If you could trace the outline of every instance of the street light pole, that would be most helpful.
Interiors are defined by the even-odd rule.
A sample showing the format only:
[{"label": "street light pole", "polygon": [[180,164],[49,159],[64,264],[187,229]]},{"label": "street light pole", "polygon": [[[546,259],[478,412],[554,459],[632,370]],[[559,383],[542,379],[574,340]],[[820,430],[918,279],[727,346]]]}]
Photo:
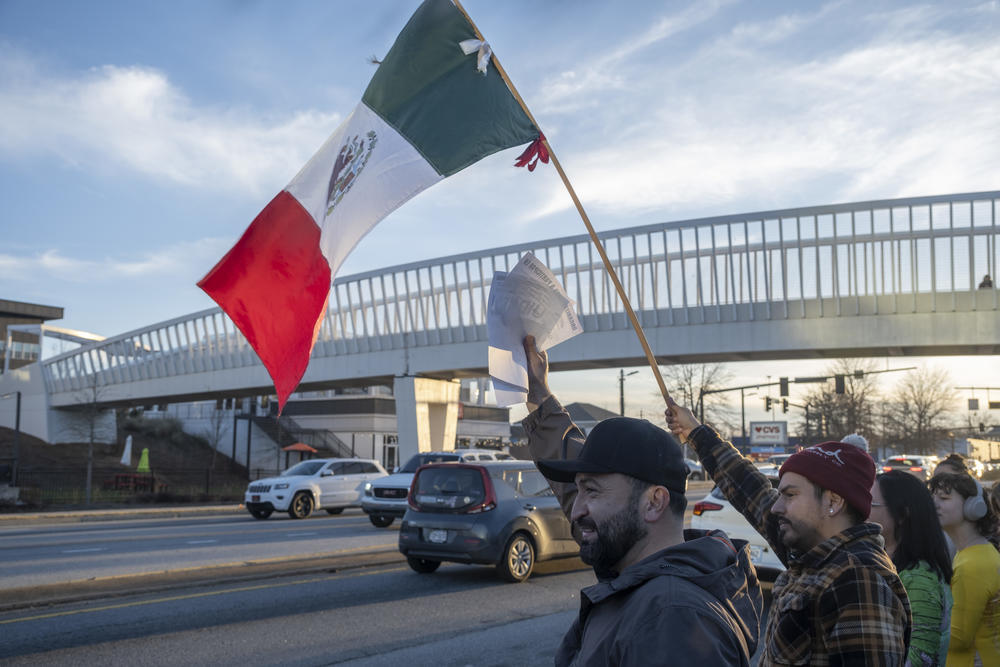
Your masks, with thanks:
[{"label": "street light pole", "polygon": [[637,374],[639,371],[632,371],[626,374],[623,369],[620,369],[619,379],[620,391],[620,416],[625,416],[624,389],[624,381],[626,377]]},{"label": "street light pole", "polygon": [[740,387],[741,403],[741,433],[744,446],[746,443],[746,438],[747,436],[746,431],[745,408],[745,387]]}]

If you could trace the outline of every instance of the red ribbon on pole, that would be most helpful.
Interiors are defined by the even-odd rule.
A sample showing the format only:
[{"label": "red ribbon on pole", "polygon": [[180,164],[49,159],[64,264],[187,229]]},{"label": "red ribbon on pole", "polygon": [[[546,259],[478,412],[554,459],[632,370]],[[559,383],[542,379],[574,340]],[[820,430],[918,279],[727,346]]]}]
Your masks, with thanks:
[{"label": "red ribbon on pole", "polygon": [[544,135],[540,133],[538,138],[530,144],[525,150],[517,159],[515,163],[515,167],[527,167],[529,171],[534,171],[539,161],[547,164],[549,161],[549,152],[545,145]]}]

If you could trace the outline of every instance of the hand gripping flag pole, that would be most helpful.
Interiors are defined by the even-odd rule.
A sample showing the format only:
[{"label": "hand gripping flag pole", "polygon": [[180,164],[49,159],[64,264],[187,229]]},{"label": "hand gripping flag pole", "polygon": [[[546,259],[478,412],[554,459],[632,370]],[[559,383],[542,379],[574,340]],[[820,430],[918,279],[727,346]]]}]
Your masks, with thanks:
[{"label": "hand gripping flag pole", "polygon": [[[551,160],[580,215],[624,306],[625,310],[638,338],[665,402],[669,400],[669,393],[661,374],[657,362],[629,300],[623,286],[574,189],[544,134],[540,134],[539,139],[541,146],[532,145],[521,157],[517,166],[527,166],[532,171],[537,161],[530,163],[530,158],[535,156],[543,162]],[[507,86],[524,113],[535,127],[541,128],[494,53],[492,53],[491,63]],[[475,32],[479,40],[485,43],[483,35],[459,0],[452,0],[457,8],[464,16]]]}]

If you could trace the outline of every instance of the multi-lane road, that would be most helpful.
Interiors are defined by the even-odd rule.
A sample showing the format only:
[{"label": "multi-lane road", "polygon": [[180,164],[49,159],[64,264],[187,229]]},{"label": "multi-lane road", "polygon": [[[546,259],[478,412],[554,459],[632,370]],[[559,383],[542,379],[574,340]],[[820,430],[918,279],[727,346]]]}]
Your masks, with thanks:
[{"label": "multi-lane road", "polygon": [[[277,515],[263,522],[236,511],[223,515],[75,523],[20,523],[0,526],[0,664],[9,665],[143,664],[148,665],[425,665],[550,665],[561,637],[578,610],[580,589],[594,582],[594,574],[577,559],[538,564],[535,574],[524,584],[502,584],[491,567],[445,564],[431,576],[412,573],[396,550],[397,528],[375,529],[359,511],[295,521]],[[45,591],[46,604],[27,605],[32,590]],[[94,581],[108,584],[107,588],[86,588]],[[11,604],[14,591],[22,602]]]},{"label": "multi-lane road", "polygon": [[396,549],[397,531],[393,528],[377,530],[359,510],[349,511],[343,515],[332,517],[320,514],[303,521],[295,521],[281,514],[264,521],[257,521],[244,512],[233,511],[229,515],[143,520],[24,524],[0,527],[0,590],[73,581],[218,566],[228,564],[271,561],[379,549]]}]

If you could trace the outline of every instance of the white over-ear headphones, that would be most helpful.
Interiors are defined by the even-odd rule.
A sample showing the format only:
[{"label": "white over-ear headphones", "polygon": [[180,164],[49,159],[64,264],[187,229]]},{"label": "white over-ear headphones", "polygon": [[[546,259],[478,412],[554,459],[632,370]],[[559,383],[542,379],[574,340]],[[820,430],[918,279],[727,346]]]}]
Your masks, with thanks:
[{"label": "white over-ear headphones", "polygon": [[976,486],[976,494],[965,499],[963,506],[963,515],[966,520],[971,521],[977,521],[985,517],[988,511],[988,507],[983,495],[983,488],[979,481],[973,479]]}]

